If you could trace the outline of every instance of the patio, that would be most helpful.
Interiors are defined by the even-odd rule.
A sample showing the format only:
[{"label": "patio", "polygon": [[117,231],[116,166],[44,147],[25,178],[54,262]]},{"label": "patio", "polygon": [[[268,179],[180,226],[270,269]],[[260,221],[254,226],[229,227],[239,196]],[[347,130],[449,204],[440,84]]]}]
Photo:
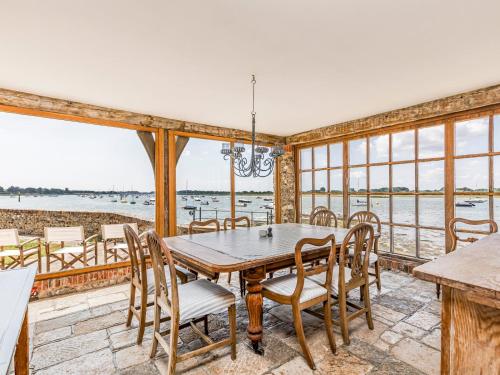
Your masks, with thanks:
[{"label": "patio", "polygon": [[[264,310],[264,356],[255,355],[246,340],[247,309],[239,296],[238,279],[234,276],[231,285],[226,284],[226,277],[221,278],[220,284],[230,289],[237,296],[238,354],[236,361],[231,361],[228,347],[178,364],[177,372],[187,374],[371,374],[439,374],[440,346],[440,302],[436,299],[434,285],[416,279],[406,274],[386,271],[382,273],[383,288],[379,295],[374,284],[371,289],[375,329],[369,330],[363,317],[355,319],[351,325],[351,345],[343,346],[338,326],[334,326],[338,348],[337,355],[331,355],[322,321],[303,313],[306,336],[317,365],[317,371],[310,370],[301,353],[295,334],[290,308],[265,301]],[[136,345],[137,330],[135,322],[128,330],[125,324],[129,283],[116,286],[29,303],[32,355],[31,364],[34,374],[155,374],[166,371],[167,357],[162,350],[154,360],[149,359],[152,327],[146,328],[145,342],[140,346]],[[214,338],[227,336],[228,327],[226,313],[210,317],[210,336]],[[181,352],[198,348],[202,342],[188,329],[181,332]],[[349,297],[357,301],[358,297],[353,291]]]}]

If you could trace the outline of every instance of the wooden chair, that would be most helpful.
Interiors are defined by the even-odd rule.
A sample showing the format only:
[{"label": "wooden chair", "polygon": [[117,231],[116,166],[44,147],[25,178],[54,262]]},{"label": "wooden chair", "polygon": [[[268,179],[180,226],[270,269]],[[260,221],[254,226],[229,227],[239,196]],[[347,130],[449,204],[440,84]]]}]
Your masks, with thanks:
[{"label": "wooden chair", "polygon": [[[14,268],[17,266],[23,267],[38,262],[38,272],[41,272],[41,241],[39,237],[31,237],[21,242],[19,236],[17,229],[0,229],[0,269],[5,269]],[[29,244],[36,240],[36,244],[29,245]],[[11,261],[6,265],[6,259]],[[33,258],[37,258],[32,260],[29,258]]]},{"label": "wooden chair", "polygon": [[336,227],[338,226],[338,221],[336,215],[331,211],[327,209],[319,209],[321,210],[317,210],[311,215],[310,220],[310,224],[313,225],[322,226],[326,226],[331,227],[333,221],[333,226]]},{"label": "wooden chair", "polygon": [[[93,259],[97,266],[97,234],[85,239],[83,226],[76,226],[74,227],[48,227],[44,228],[44,234],[47,268],[47,272],[50,272],[50,265],[55,262],[61,261],[61,270],[73,268],[77,262],[81,262],[84,267],[88,266],[88,262]],[[60,248],[56,250],[50,250],[50,244],[60,243]],[[66,259],[66,254],[72,258],[68,262]],[[95,254],[90,257],[88,255],[91,251]]]},{"label": "wooden chair", "polygon": [[[333,270],[332,283],[331,287],[332,295],[336,300],[332,304],[339,304],[340,325],[344,343],[349,346],[350,341],[348,327],[349,322],[364,313],[366,318],[369,329],[373,330],[373,324],[369,291],[370,277],[368,270],[370,253],[372,249],[374,240],[374,229],[370,224],[364,223],[360,223],[349,230],[342,243],[339,256],[339,266]],[[363,296],[363,302],[364,306],[360,306],[347,300],[347,292],[360,287],[360,292]],[[325,278],[328,279],[326,274],[310,276],[309,279],[318,283],[324,286]],[[349,259],[349,248],[351,245],[354,250],[354,255],[352,259]],[[355,312],[348,314],[347,306],[354,308]],[[349,262],[351,264],[351,268],[346,267]],[[311,312],[314,315],[319,315]]]},{"label": "wooden chair", "polygon": [[[168,270],[171,275],[175,273],[174,263],[170,250],[162,239],[153,231],[149,231],[147,235],[147,241],[152,261],[155,284],[154,303],[154,328],[151,352],[151,358],[155,357],[159,343],[169,356],[168,365],[168,375],[175,373],[176,363],[214,350],[224,346],[231,346],[231,359],[236,360],[236,315],[235,296],[230,292],[219,285],[212,283],[205,279],[200,279],[178,286],[176,278],[172,276],[170,285],[167,282],[163,260],[166,257]],[[214,342],[208,335],[206,324],[204,333],[196,326],[196,322],[203,320],[206,322],[206,315],[217,313],[224,309],[228,310],[230,330],[230,338]],[[189,326],[207,345],[187,353],[177,354],[177,347],[180,329]],[[161,315],[162,311],[166,313],[170,319],[170,328],[165,332],[160,332]],[[169,343],[165,340],[163,335],[170,335]]]},{"label": "wooden chair", "polygon": [[[249,228],[251,225],[250,219],[246,216],[240,216],[242,217],[232,218],[225,218],[223,224],[224,231],[225,231],[234,227],[235,228],[239,226],[240,227],[245,227]],[[245,284],[244,280],[242,276],[242,272],[239,273],[240,286],[240,290],[241,296],[244,296],[245,292]],[[228,273],[228,281],[229,285],[231,283],[231,279],[232,273]],[[245,222],[242,226],[237,224],[241,222]]]},{"label": "wooden chair", "polygon": [[[474,237],[460,238],[457,233],[461,231],[459,228],[457,231],[457,223],[474,226],[489,224],[489,231],[471,230],[462,230],[462,232],[473,234],[484,234],[486,235],[498,232],[498,226],[496,222],[492,220],[487,219],[483,220],[472,220],[461,218],[455,218],[450,221],[448,229],[451,237],[451,245],[450,252],[455,251],[459,242],[463,242],[472,243],[478,240],[478,237]],[[438,299],[440,298],[440,294],[441,290],[440,284],[436,284],[436,294]]]},{"label": "wooden chair", "polygon": [[[376,277],[370,281],[377,284],[377,288],[380,292],[381,288],[380,266],[378,260],[378,249],[379,241],[381,233],[381,223],[379,217],[375,213],[367,211],[360,211],[356,212],[349,217],[347,224],[347,228],[351,228],[351,225],[357,223],[363,223],[374,224],[377,236],[374,241],[373,251],[370,255],[369,264],[374,266],[373,271],[369,271],[370,275]],[[349,255],[351,259],[354,254],[354,250],[349,248]]]},{"label": "wooden chair", "polygon": [[[188,229],[188,234],[192,235],[193,234],[216,232],[220,231],[220,222],[216,219],[210,219],[203,221],[193,221],[189,224]],[[219,274],[217,273],[213,275],[206,275],[209,279],[213,279],[217,283],[219,278]],[[193,270],[189,270],[194,273],[197,274],[197,272]]]},{"label": "wooden chair", "polygon": [[[147,267],[148,261],[142,238],[146,234],[139,236],[135,227],[126,223],[123,227],[123,232],[126,242],[131,264],[130,294],[128,312],[126,324],[128,328],[131,324],[133,316],[138,320],[138,329],[137,344],[141,344],[144,336],[145,327],[153,325],[153,320],[147,321],[146,318],[147,308],[153,305],[153,302],[148,302],[148,295],[153,294],[155,285],[154,280],[153,269]],[[191,273],[192,277],[187,276],[188,271],[176,266],[176,276],[184,283],[191,281],[195,279],[195,275]],[[140,295],[140,302],[137,307],[135,300],[138,291]],[[171,274],[165,270],[167,276]]]},{"label": "wooden chair", "polygon": [[[102,237],[104,250],[104,260],[107,265],[109,259],[114,259],[114,262],[117,262],[118,260],[123,261],[129,259],[129,253],[127,243],[123,240],[125,240],[124,229],[124,224],[105,224],[101,226]],[[138,233],[138,227],[137,223],[130,223],[126,225],[128,225]]]},{"label": "wooden chair", "polygon": [[328,210],[328,207],[322,206],[316,206],[311,212],[309,216],[309,224],[313,225],[312,224],[312,218],[316,213],[316,212],[324,210]]},{"label": "wooden chair", "polygon": [[[297,337],[305,358],[310,368],[315,370],[315,364],[306,342],[301,315],[302,310],[309,308],[316,304],[323,303],[324,316],[323,317],[330,346],[333,353],[337,350],[333,333],[331,311],[331,290],[333,269],[336,256],[335,237],[333,234],[321,239],[306,238],[299,241],[295,247],[295,260],[297,273],[273,278],[262,282],[262,296],[282,304],[291,305]],[[312,246],[327,246],[331,248],[329,254],[327,264],[312,264],[306,270],[302,261],[302,249]],[[310,280],[309,277],[318,275],[322,273],[326,276],[323,283]]]}]

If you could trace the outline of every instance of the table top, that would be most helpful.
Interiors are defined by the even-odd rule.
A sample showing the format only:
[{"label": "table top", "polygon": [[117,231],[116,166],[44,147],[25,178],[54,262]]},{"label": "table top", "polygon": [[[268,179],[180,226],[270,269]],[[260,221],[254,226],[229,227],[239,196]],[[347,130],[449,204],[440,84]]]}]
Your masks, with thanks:
[{"label": "table top", "polygon": [[[305,224],[288,223],[271,225],[274,237],[260,237],[258,231],[267,228],[263,226],[246,228],[238,228],[233,230],[187,235],[165,238],[166,243],[173,253],[174,258],[191,261],[202,265],[214,272],[222,272],[237,271],[252,268],[287,259],[294,258],[295,244],[303,238],[323,238],[331,234],[335,235],[337,246],[342,243],[348,230],[343,228],[324,227]],[[302,250],[304,254],[311,253],[325,249],[311,246]]]},{"label": "table top", "polygon": [[0,301],[2,301],[2,306],[0,310],[0,374],[7,374],[16,346],[29,300],[36,272],[36,266],[12,270],[0,271]]},{"label": "table top", "polygon": [[476,294],[489,298],[500,300],[500,233],[496,233],[483,238],[462,248],[456,250],[432,261],[417,267],[413,270],[413,274],[418,278]]}]

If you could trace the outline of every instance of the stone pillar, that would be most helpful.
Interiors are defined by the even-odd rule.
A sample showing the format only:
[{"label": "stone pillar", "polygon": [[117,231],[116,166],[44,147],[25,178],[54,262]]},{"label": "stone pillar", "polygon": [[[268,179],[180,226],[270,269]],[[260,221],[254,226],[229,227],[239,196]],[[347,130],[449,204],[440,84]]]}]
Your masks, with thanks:
[{"label": "stone pillar", "polygon": [[294,152],[292,148],[289,148],[281,158],[279,171],[281,178],[280,190],[281,206],[281,223],[291,223],[296,222],[295,186],[295,163]]}]

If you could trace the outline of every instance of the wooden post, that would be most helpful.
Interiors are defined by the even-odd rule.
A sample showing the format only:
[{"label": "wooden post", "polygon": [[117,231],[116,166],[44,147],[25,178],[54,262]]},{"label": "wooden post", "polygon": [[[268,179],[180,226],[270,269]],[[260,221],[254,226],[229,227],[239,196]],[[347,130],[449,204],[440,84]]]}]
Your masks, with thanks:
[{"label": "wooden post", "polygon": [[28,317],[28,313],[26,310],[24,317],[16,348],[14,361],[15,363],[15,375],[29,375],[29,348]]}]

